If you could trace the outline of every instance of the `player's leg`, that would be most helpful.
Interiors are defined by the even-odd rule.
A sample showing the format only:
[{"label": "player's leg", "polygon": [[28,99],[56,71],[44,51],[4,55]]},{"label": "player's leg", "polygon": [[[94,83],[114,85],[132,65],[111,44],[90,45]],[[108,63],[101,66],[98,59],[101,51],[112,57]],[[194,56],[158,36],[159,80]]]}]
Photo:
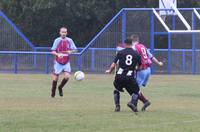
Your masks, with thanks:
[{"label": "player's leg", "polygon": [[[139,97],[139,101],[140,99],[143,103],[144,104],[141,110],[144,111],[145,111],[148,106],[150,106],[151,103],[150,102],[144,95],[140,90]],[[148,69],[144,70],[144,79],[142,85],[145,87],[147,84],[151,73],[151,69],[150,68],[146,68]]]},{"label": "player's leg", "polygon": [[[150,71],[148,70],[151,68],[147,68],[146,70],[142,70],[138,72],[137,73],[137,82],[140,88],[143,86],[145,87],[148,81],[150,75]],[[139,96],[139,100],[142,102],[143,102],[144,105],[148,100],[143,94],[140,90]]]},{"label": "player's leg", "polygon": [[53,76],[53,79],[51,91],[51,96],[52,98],[55,97],[56,90],[57,86],[57,82],[58,82],[59,75],[62,71],[62,68],[59,63],[55,62],[54,65],[54,72],[52,76]]},{"label": "player's leg", "polygon": [[144,73],[143,81],[142,82],[142,86],[145,87],[146,87],[147,84],[149,80],[151,74],[151,70],[150,67],[146,69],[145,68],[143,75]]},{"label": "player's leg", "polygon": [[57,85],[59,75],[58,75],[54,73],[53,73],[52,77],[53,76],[52,86],[51,91],[51,97],[54,98],[55,96]]},{"label": "player's leg", "polygon": [[144,105],[147,101],[148,103],[148,100],[144,95],[141,90],[139,93],[139,99]]},{"label": "player's leg", "polygon": [[136,80],[138,84],[139,88],[140,86],[141,88],[143,83],[144,77],[142,69],[141,71],[137,71],[136,76]]},{"label": "player's leg", "polygon": [[123,92],[123,84],[121,79],[119,78],[121,77],[115,77],[115,79],[113,83],[115,88],[115,90],[113,92],[114,101],[115,105],[115,112],[119,112],[120,110],[120,91]]},{"label": "player's leg", "polygon": [[125,87],[127,91],[131,97],[131,101],[126,105],[130,108],[132,108],[130,109],[134,112],[138,112],[137,107],[138,95],[139,91],[139,87],[135,79],[131,79],[129,80],[128,80]]},{"label": "player's leg", "polygon": [[[141,88],[143,85],[145,78],[146,74],[145,76],[145,71],[143,70],[139,71],[137,73],[137,78],[136,79],[139,86]],[[138,98],[141,102],[145,103],[147,99],[146,98],[140,91],[139,96],[139,98]],[[141,93],[141,94],[140,95],[140,93]]]},{"label": "player's leg", "polygon": [[64,77],[59,86],[58,85],[59,94],[62,98],[63,95],[63,88],[66,84],[68,81],[70,77],[70,73],[66,72],[64,72]]},{"label": "player's leg", "polygon": [[69,80],[69,79],[71,75],[70,74],[71,70],[70,63],[67,63],[67,64],[63,66],[64,73],[64,77],[59,86],[58,85],[59,94],[62,98],[63,95],[63,88]]},{"label": "player's leg", "polygon": [[141,111],[145,111],[147,107],[149,107],[151,104],[151,102],[145,97],[141,91],[139,93],[139,100],[143,102],[143,106],[141,110]]},{"label": "player's leg", "polygon": [[115,112],[119,112],[120,110],[120,92],[118,90],[114,90],[113,93],[115,106]]}]

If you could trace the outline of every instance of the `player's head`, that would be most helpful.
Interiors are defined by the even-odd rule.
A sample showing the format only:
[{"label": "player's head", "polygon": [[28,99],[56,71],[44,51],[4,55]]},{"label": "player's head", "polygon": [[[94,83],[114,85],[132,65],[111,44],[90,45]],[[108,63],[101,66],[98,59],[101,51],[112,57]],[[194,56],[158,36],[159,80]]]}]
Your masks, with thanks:
[{"label": "player's head", "polygon": [[68,34],[67,29],[66,27],[61,27],[60,30],[60,36],[63,38],[65,38],[67,35]]},{"label": "player's head", "polygon": [[124,41],[126,48],[131,48],[132,46],[132,39],[129,38]]},{"label": "player's head", "polygon": [[131,40],[132,38],[132,43],[135,44],[133,43],[138,43],[139,41],[139,36],[136,34],[132,34],[130,37]]}]

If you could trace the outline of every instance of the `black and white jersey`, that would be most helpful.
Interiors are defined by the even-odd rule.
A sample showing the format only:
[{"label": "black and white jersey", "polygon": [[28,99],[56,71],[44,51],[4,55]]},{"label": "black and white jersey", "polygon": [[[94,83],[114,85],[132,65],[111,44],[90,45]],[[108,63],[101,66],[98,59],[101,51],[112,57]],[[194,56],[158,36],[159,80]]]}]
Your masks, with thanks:
[{"label": "black and white jersey", "polygon": [[129,76],[133,76],[135,72],[136,67],[137,65],[141,65],[141,58],[139,54],[134,50],[131,48],[126,48],[126,49],[119,51],[116,56],[114,60],[114,63],[118,63],[118,69],[116,73],[118,75]]}]

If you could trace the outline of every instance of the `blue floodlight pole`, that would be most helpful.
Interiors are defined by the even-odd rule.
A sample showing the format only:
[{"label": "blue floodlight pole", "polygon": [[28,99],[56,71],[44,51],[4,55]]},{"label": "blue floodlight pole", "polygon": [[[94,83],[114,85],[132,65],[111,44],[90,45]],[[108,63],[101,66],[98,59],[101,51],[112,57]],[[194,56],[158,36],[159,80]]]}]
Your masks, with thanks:
[{"label": "blue floodlight pole", "polygon": [[[194,33],[192,33],[192,74],[195,74],[196,72],[196,34]],[[194,12],[192,12],[192,29],[195,30],[196,28],[196,18]]]},{"label": "blue floodlight pole", "polygon": [[122,15],[122,44],[126,38],[126,10],[123,10]]},{"label": "blue floodlight pole", "polygon": [[168,74],[171,74],[172,69],[171,56],[171,34],[172,33],[168,32]]},{"label": "blue floodlight pole", "polygon": [[[154,20],[155,20],[153,11],[151,11],[150,14],[150,19],[151,17],[150,22],[151,27],[150,30],[151,30],[150,33],[150,48],[152,55],[154,52],[155,44],[153,43],[155,43],[154,39],[155,35],[155,29]],[[152,67],[152,74],[153,74],[155,70],[153,66]]]}]

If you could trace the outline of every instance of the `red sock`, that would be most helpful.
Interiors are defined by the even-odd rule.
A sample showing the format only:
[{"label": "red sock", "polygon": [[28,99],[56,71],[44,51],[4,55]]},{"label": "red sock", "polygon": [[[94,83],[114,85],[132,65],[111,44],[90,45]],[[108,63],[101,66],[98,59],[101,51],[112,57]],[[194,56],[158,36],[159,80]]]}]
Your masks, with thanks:
[{"label": "red sock", "polygon": [[139,100],[143,102],[144,103],[148,101],[148,99],[146,99],[146,98],[142,93],[141,91],[139,94]]},{"label": "red sock", "polygon": [[51,88],[52,92],[51,96],[54,97],[55,95],[57,85],[57,81],[53,81],[52,84],[52,90]]},{"label": "red sock", "polygon": [[66,83],[67,83],[69,79],[65,79],[65,77],[61,82],[61,83],[58,88],[61,89],[63,88]]}]

